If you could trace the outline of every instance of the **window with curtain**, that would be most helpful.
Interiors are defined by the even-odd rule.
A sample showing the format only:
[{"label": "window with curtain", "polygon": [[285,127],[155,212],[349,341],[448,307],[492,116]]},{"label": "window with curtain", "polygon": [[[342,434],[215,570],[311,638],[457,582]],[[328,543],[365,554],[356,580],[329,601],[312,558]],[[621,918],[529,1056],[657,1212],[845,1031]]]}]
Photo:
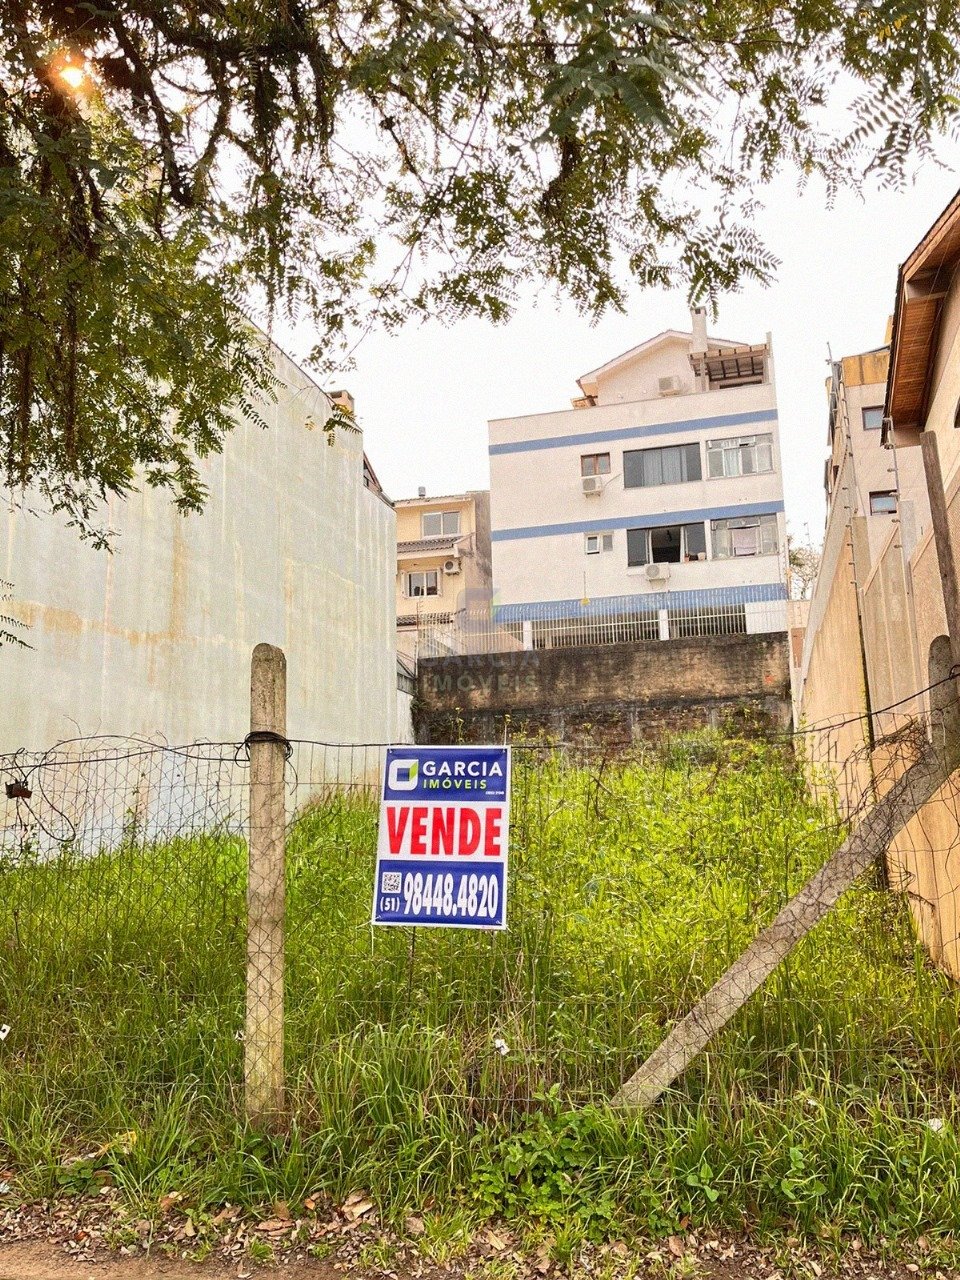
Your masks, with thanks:
[{"label": "window with curtain", "polygon": [[717,440],[708,440],[706,446],[709,478],[719,478],[768,473],[773,471],[773,447],[771,434],[756,434]]},{"label": "window with curtain", "polygon": [[759,516],[718,519],[711,522],[713,557],[719,559],[774,554],[778,552],[778,522],[776,514],[764,514]]},{"label": "window with curtain", "polygon": [[702,473],[699,443],[693,443],[639,450],[625,451],[623,457],[624,488],[651,487],[666,484],[673,484],[702,479]]}]

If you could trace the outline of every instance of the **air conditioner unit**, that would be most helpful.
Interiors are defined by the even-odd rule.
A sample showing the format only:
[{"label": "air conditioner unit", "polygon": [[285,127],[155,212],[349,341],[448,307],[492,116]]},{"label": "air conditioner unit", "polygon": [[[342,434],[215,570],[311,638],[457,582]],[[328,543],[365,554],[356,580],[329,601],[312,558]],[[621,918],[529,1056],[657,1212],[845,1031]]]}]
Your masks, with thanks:
[{"label": "air conditioner unit", "polygon": [[659,392],[661,396],[671,396],[680,394],[682,390],[682,381],[678,376],[672,375],[659,378]]},{"label": "air conditioner unit", "polygon": [[446,560],[443,565],[443,572],[447,575],[454,575],[459,574],[461,570],[460,561],[457,557]]},{"label": "air conditioner unit", "polygon": [[584,495],[597,495],[601,493],[603,488],[603,481],[601,476],[586,476],[582,478],[582,487]]},{"label": "air conditioner unit", "polygon": [[651,581],[662,581],[668,579],[670,575],[669,565],[661,563],[648,563],[645,567],[645,574],[647,579]]}]

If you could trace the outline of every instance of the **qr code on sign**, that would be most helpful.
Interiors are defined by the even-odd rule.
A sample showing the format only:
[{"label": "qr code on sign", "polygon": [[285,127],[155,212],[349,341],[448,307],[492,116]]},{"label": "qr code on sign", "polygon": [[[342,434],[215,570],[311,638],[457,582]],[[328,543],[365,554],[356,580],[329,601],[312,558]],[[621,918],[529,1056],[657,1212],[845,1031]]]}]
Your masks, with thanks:
[{"label": "qr code on sign", "polygon": [[381,879],[381,892],[385,894],[396,893],[400,892],[402,881],[402,873],[396,872],[383,872]]}]

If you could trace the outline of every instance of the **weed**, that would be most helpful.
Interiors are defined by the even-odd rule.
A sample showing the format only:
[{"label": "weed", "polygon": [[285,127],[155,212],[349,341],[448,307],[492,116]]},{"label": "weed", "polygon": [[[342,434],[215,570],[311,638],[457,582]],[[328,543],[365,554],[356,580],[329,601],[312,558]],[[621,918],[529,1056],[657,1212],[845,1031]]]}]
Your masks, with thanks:
[{"label": "weed", "polygon": [[332,789],[295,818],[288,841],[286,1045],[294,1126],[274,1138],[252,1133],[240,1118],[244,982],[245,846],[226,834],[151,844],[133,823],[119,848],[86,858],[69,844],[51,861],[29,849],[0,859],[0,1011],[14,1029],[0,1047],[0,1159],[28,1196],[87,1193],[110,1180],[143,1217],[174,1192],[201,1212],[227,1202],[247,1208],[365,1190],[393,1222],[436,1202],[445,1212],[425,1215],[425,1251],[452,1258],[477,1219],[497,1214],[552,1235],[555,1260],[570,1265],[581,1244],[637,1227],[659,1236],[702,1224],[814,1235],[826,1230],[894,1240],[927,1233],[934,1251],[960,1229],[960,1107],[960,995],[922,959],[903,903],[867,879],[845,897],[651,1114],[637,1118],[609,1111],[605,1100],[843,837],[832,812],[813,800],[784,751],[705,732],[618,761],[535,745],[515,752],[508,932],[442,930],[369,930],[377,808],[362,791]]},{"label": "weed", "polygon": [[275,1252],[273,1246],[269,1242],[257,1239],[253,1239],[248,1242],[247,1253],[251,1261],[259,1263],[269,1263],[275,1261]]}]

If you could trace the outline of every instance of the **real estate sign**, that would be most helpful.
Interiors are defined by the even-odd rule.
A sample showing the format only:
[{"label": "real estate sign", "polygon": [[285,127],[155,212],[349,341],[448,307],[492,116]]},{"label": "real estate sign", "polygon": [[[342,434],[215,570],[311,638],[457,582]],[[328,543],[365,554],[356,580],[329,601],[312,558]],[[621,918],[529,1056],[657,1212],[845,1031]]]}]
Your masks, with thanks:
[{"label": "real estate sign", "polygon": [[506,747],[458,746],[454,747],[400,747],[387,749],[380,816],[372,922],[387,925],[418,925],[505,929],[510,793],[510,749]]}]

